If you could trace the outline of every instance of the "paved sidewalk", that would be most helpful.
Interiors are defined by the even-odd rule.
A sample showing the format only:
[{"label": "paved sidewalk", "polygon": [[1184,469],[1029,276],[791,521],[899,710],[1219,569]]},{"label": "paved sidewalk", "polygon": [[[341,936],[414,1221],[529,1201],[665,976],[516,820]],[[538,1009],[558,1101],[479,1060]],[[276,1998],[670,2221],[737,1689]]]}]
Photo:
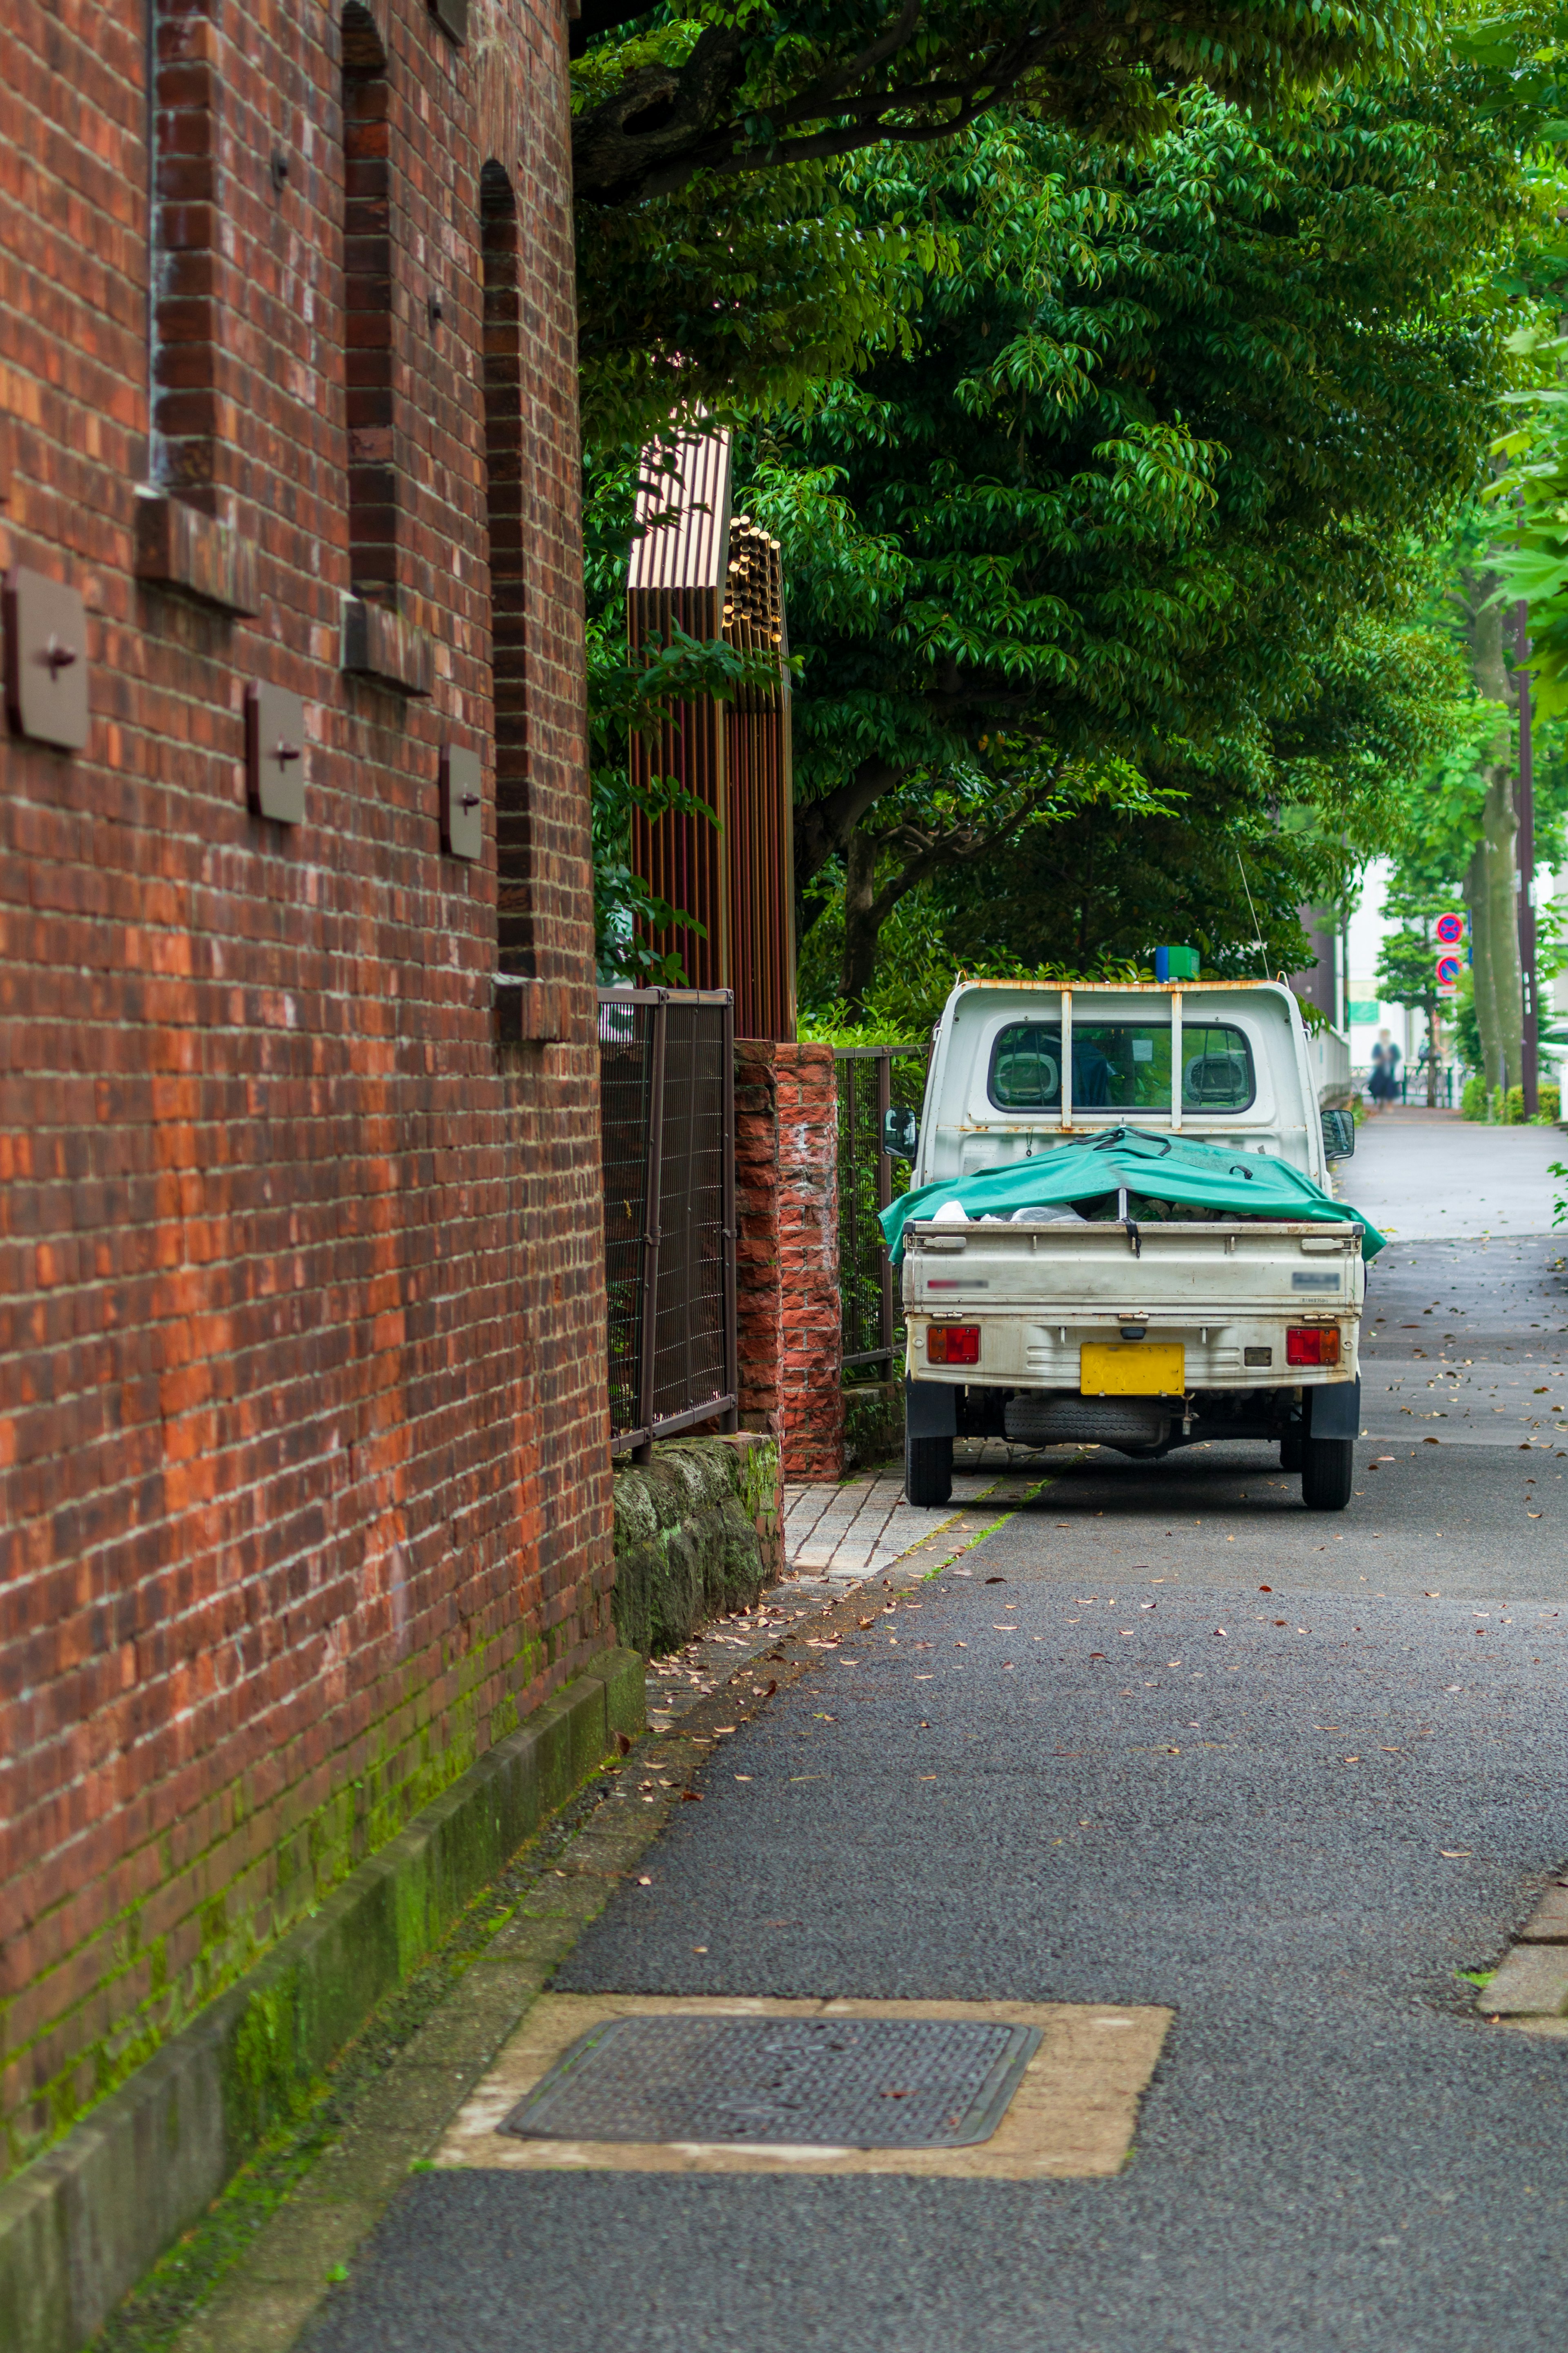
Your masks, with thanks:
[{"label": "paved sidewalk", "polygon": [[978,1500],[994,1482],[995,1470],[978,1461],[973,1468],[955,1468],[952,1502],[936,1508],[913,1507],[903,1500],[903,1472],[901,1461],[835,1485],[792,1483],[785,1488],[785,1553],[790,1569],[837,1580],[877,1576],[946,1525],[964,1504]]},{"label": "paved sidewalk", "polygon": [[[915,1510],[903,1502],[901,1466],[887,1466],[836,1485],[794,1483],[786,1487],[786,1576],[751,1609],[733,1613],[705,1627],[679,1651],[649,1662],[647,1681],[648,1721],[654,1730],[666,1729],[824,1603],[827,1594],[852,1592],[862,1581],[885,1578],[897,1567],[900,1582],[922,1578],[952,1565],[992,1524],[986,1499],[1001,1494],[1003,1508],[1017,1508],[1020,1498],[1061,1468],[998,1442],[962,1442],[951,1501],[942,1507]],[[998,1481],[1010,1467],[1029,1469],[1028,1481],[1009,1480],[1004,1494]]]},{"label": "paved sidewalk", "polygon": [[1548,1172],[1551,1162],[1568,1159],[1568,1135],[1560,1127],[1490,1126],[1465,1121],[1456,1113],[1431,1113],[1413,1107],[1371,1117],[1358,1128],[1354,1156],[1337,1166],[1335,1190],[1393,1239],[1456,1238],[1461,1235],[1544,1235],[1551,1229],[1554,1183]]}]

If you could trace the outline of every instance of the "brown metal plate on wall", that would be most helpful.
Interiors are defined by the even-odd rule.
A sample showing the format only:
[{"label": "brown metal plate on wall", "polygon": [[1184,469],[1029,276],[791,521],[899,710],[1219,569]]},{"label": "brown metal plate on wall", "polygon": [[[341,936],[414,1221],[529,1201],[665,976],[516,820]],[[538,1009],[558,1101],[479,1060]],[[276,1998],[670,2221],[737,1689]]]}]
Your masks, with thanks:
[{"label": "brown metal plate on wall", "polygon": [[6,693],[11,725],[20,733],[67,750],[79,750],[88,744],[89,729],[86,614],[82,596],[69,586],[26,567],[16,567],[6,575],[4,591]]},{"label": "brown metal plate on wall", "polygon": [[305,811],[304,790],[305,741],[303,701],[299,695],[278,686],[252,682],[246,691],[247,795],[254,813],[287,824],[302,823]]},{"label": "brown metal plate on wall", "polygon": [[483,821],[482,773],[479,754],[471,750],[447,745],[440,754],[440,792],[443,848],[453,857],[477,862],[483,855]]}]

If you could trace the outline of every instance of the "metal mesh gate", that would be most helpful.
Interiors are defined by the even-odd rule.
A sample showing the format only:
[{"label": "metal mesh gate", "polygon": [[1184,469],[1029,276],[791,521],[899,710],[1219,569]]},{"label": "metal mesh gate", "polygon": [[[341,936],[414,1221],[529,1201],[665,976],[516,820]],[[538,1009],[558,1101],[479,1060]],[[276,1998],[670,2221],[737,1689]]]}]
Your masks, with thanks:
[{"label": "metal mesh gate", "polygon": [[881,1151],[883,1117],[895,1105],[921,1115],[929,1051],[925,1044],[835,1049],[838,1121],[839,1262],[842,1305],[842,1363],[846,1374],[889,1377],[903,1349],[903,1328],[895,1280],[877,1215],[908,1187],[909,1167]]},{"label": "metal mesh gate", "polygon": [[655,1440],[715,1417],[733,1430],[737,1407],[733,1113],[733,1007],[729,991],[602,991],[599,1016],[612,1452],[646,1451]]}]

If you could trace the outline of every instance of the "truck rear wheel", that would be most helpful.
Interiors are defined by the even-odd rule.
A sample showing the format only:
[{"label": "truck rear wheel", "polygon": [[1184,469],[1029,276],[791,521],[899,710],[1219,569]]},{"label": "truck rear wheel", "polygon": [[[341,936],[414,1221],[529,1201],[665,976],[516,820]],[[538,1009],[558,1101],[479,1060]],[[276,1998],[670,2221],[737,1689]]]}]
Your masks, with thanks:
[{"label": "truck rear wheel", "polygon": [[909,1504],[928,1507],[940,1506],[951,1500],[954,1440],[951,1438],[906,1439],[906,1464],[905,1494]]},{"label": "truck rear wheel", "polygon": [[1342,1511],[1352,1495],[1353,1481],[1353,1440],[1349,1439],[1321,1439],[1308,1436],[1302,1442],[1302,1501],[1310,1510]]}]

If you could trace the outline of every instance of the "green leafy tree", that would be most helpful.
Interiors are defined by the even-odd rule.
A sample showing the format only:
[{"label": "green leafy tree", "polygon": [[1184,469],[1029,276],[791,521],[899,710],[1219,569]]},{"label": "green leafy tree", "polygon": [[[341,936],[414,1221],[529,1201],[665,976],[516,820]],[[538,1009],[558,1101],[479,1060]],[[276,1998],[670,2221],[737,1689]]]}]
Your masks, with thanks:
[{"label": "green leafy tree", "polygon": [[1181,91],[1199,81],[1247,106],[1280,107],[1330,78],[1377,69],[1417,38],[1422,12],[1404,5],[1360,9],[1335,0],[1148,0],[1133,14],[1109,0],[1043,6],[1026,0],[678,0],[637,11],[618,0],[587,0],[573,38],[574,160],[584,413],[591,438],[647,438],[671,412],[798,400],[881,349],[903,346],[931,268],[943,259],[919,190],[910,210],[884,209],[875,222],[845,200],[841,164],[872,150],[919,156],[1007,105],[1094,137],[1142,141],[1173,121]]},{"label": "green leafy tree", "polygon": [[610,0],[586,0],[575,37],[574,171],[578,194],[595,204],[633,204],[672,194],[701,174],[714,180],[841,156],[875,145],[923,146],[947,138],[1010,100],[1078,125],[1143,133],[1159,121],[1164,94],[1201,78],[1215,91],[1245,102],[1273,102],[1295,90],[1385,59],[1420,22],[1412,8],[1357,8],[1323,0],[1152,0],[1134,16],[1110,0],[1081,0],[1073,7],[1031,0],[679,0],[640,11]]},{"label": "green leafy tree", "polygon": [[[1205,92],[1183,100],[1178,125],[1133,158],[1019,115],[1002,116],[931,153],[879,152],[844,169],[842,185],[867,225],[922,214],[957,259],[927,290],[916,351],[873,358],[856,378],[753,427],[746,503],[783,542],[804,690],[796,701],[799,882],[836,869],[849,894],[841,996],[858,1003],[871,981],[879,912],[967,864],[989,894],[1005,849],[1005,888],[1030,869],[1124,859],[1135,839],[1165,846],[1141,897],[1152,913],[1175,834],[1217,829],[1221,839],[1173,861],[1237,875],[1206,901],[1227,923],[1250,892],[1268,906],[1228,934],[1300,961],[1296,904],[1345,865],[1341,836],[1387,790],[1389,745],[1410,768],[1430,760],[1439,692],[1415,674],[1442,662],[1428,642],[1393,681],[1371,649],[1415,593],[1412,541],[1472,485],[1500,367],[1498,332],[1452,298],[1510,200],[1497,174],[1498,137],[1457,72],[1394,92],[1342,92],[1285,125],[1258,127]],[[1078,892],[1081,952],[1137,954],[1163,931],[1084,915]],[[1319,822],[1282,829],[1278,812],[1303,796]]]}]

